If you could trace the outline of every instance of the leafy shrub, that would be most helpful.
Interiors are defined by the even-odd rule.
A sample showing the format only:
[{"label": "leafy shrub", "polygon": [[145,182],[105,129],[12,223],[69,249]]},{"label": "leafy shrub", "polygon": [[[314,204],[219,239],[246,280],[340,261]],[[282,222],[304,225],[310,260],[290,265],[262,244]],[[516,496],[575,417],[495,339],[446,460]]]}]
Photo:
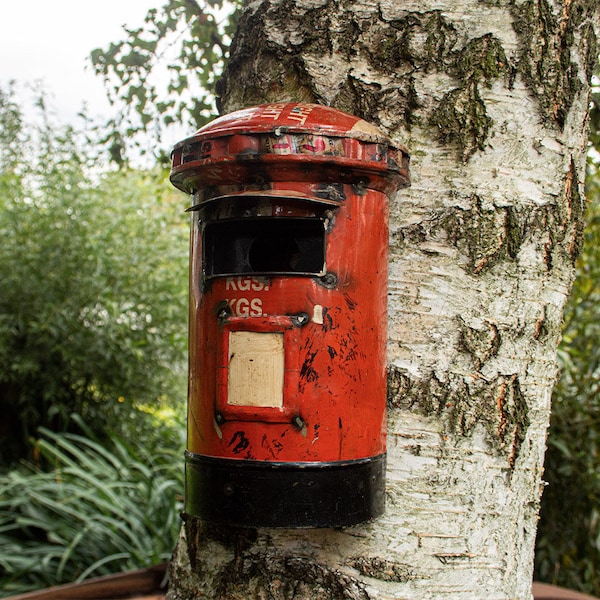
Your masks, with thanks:
[{"label": "leafy shrub", "polygon": [[135,405],[181,400],[185,393],[185,356],[187,333],[187,224],[183,214],[183,198],[169,185],[166,172],[160,168],[144,171],[131,169],[112,172],[98,163],[93,153],[96,145],[82,141],[87,133],[53,123],[45,110],[40,108],[40,122],[26,123],[11,92],[0,92],[0,353],[0,400],[4,412],[0,424],[0,464],[7,464],[30,453],[29,439],[40,425],[59,432],[68,429],[70,413],[81,413],[96,433],[136,418]]},{"label": "leafy shrub", "polygon": [[80,435],[42,430],[36,445],[38,462],[52,466],[46,470],[32,464],[25,464],[0,477],[0,589],[8,595],[130,569],[142,568],[168,559],[175,542],[179,523],[179,499],[183,491],[183,426],[167,427],[154,419],[154,436],[150,439],[125,440],[117,436],[111,436],[109,447]]}]

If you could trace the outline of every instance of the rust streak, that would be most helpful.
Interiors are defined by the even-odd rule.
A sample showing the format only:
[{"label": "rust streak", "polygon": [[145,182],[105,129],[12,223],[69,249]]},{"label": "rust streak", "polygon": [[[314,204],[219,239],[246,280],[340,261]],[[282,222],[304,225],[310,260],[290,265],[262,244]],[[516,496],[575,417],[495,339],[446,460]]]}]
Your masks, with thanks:
[{"label": "rust streak", "polygon": [[536,322],[535,326],[534,339],[537,340],[539,339],[542,331],[543,330],[544,318],[539,318]]},{"label": "rust streak", "polygon": [[506,392],[507,386],[507,382],[503,382],[500,386],[498,394],[496,398],[496,402],[500,417],[500,420],[498,426],[498,436],[501,440],[504,436],[507,422],[507,417],[505,408]]},{"label": "rust streak", "polygon": [[569,13],[572,2],[572,0],[564,0],[563,10],[559,33],[561,40],[564,39],[569,18]]},{"label": "rust streak", "polygon": [[489,257],[485,257],[479,261],[475,266],[474,270],[474,274],[478,274],[485,266],[489,261]]},{"label": "rust streak", "polygon": [[568,214],[568,220],[571,221],[572,219],[572,197],[573,187],[575,176],[573,161],[571,159],[570,167],[567,175],[565,187],[565,197]]}]

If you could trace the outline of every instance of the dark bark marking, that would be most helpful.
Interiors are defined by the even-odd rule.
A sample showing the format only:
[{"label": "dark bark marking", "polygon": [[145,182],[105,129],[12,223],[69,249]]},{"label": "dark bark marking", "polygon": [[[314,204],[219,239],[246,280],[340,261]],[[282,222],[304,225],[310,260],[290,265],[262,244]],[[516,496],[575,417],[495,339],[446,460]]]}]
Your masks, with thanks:
[{"label": "dark bark marking", "polygon": [[392,410],[399,409],[416,411],[428,416],[436,415],[445,422],[445,435],[462,436],[472,435],[477,424],[483,425],[487,434],[486,439],[497,454],[505,456],[511,468],[517,459],[529,425],[528,407],[517,375],[500,375],[493,382],[476,376],[469,380],[461,374],[448,374],[448,381],[441,383],[432,372],[428,378],[415,380],[405,372],[391,366],[388,370],[388,407]]}]

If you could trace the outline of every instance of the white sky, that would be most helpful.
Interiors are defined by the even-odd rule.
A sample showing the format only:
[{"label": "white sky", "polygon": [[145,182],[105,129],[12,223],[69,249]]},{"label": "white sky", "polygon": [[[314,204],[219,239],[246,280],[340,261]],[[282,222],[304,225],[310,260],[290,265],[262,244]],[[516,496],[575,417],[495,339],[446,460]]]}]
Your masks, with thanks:
[{"label": "white sky", "polygon": [[133,27],[141,26],[148,9],[162,6],[164,0],[28,0],[24,2],[0,0],[0,86],[4,87],[9,80],[14,79],[21,84],[42,80],[51,94],[52,104],[61,120],[71,122],[86,101],[91,115],[110,113],[101,78],[94,75],[87,59],[91,50],[97,47],[107,47],[109,43],[124,39],[122,25]]}]

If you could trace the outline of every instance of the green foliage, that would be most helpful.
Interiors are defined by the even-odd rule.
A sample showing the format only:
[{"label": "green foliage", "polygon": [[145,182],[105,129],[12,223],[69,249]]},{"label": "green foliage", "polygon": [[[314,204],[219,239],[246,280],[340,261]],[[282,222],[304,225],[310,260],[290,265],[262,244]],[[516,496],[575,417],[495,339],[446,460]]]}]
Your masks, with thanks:
[{"label": "green foliage", "polygon": [[108,442],[72,434],[56,434],[44,429],[36,443],[38,461],[51,465],[47,471],[32,464],[23,464],[0,478],[0,597],[126,570],[146,567],[169,559],[177,535],[183,480],[181,460],[184,445],[182,424],[166,426],[161,419],[147,417],[149,426],[142,436],[127,441],[114,435]]},{"label": "green foliage", "polygon": [[551,423],[546,457],[545,476],[548,485],[543,495],[536,551],[536,577],[540,580],[600,596],[600,341],[600,320],[597,315],[600,304],[600,173],[597,166],[592,164],[588,179],[588,196],[590,203],[588,208],[584,250],[579,260],[577,277],[565,316],[563,341],[559,351],[561,366],[561,378],[554,391]]},{"label": "green foliage", "polygon": [[0,406],[0,464],[27,455],[29,439],[41,424],[57,432],[66,429],[71,413],[81,413],[98,433],[109,424],[126,426],[127,421],[136,418],[136,406],[168,400],[181,401],[185,393],[185,354],[187,331],[187,228],[179,195],[170,188],[164,170],[104,172],[80,132],[53,124],[41,101],[37,124],[25,124],[12,92],[0,92],[0,326]]},{"label": "green foliage", "polygon": [[600,77],[596,74],[592,79],[592,91],[590,107],[590,141],[592,145],[596,150],[600,151]]},{"label": "green foliage", "polygon": [[138,28],[125,28],[126,39],[111,44],[105,49],[95,48],[91,53],[91,60],[96,73],[104,78],[110,101],[125,107],[113,121],[112,147],[119,150],[124,147],[124,139],[130,139],[138,131],[159,131],[161,126],[176,123],[199,127],[215,114],[214,87],[224,67],[236,22],[236,8],[240,0],[169,0],[159,9],[154,8],[148,11],[143,26]]}]

